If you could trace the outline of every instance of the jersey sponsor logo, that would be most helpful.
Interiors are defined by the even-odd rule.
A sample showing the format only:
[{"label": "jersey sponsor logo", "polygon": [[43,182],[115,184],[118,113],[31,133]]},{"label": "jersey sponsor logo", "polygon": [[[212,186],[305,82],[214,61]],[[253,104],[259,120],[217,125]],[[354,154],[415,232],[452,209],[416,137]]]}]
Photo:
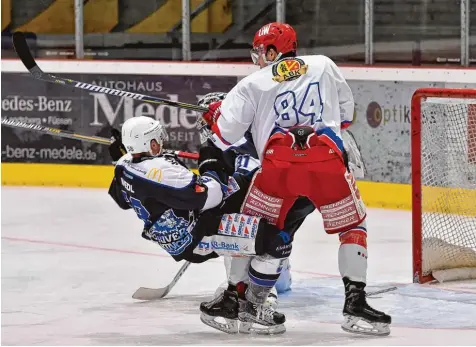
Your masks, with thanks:
[{"label": "jersey sponsor logo", "polygon": [[151,180],[156,180],[157,182],[161,182],[163,174],[162,169],[156,168],[150,168],[145,176]]},{"label": "jersey sponsor logo", "polygon": [[[287,244],[285,245],[277,246],[275,250],[278,255],[279,253],[279,256],[286,257],[291,253],[292,248],[292,244]],[[281,272],[280,270],[279,272]]]},{"label": "jersey sponsor logo", "polygon": [[159,244],[167,252],[172,255],[177,255],[183,252],[186,247],[192,243],[193,237],[188,231],[194,227],[194,223],[190,223],[183,218],[176,216],[173,210],[170,209],[163,213],[160,217],[154,224],[150,230],[150,235],[151,239]]},{"label": "jersey sponsor logo", "polygon": [[230,215],[228,215],[228,219],[227,219],[225,227],[223,231],[229,235],[231,234],[231,226],[233,221],[233,217]]},{"label": "jersey sponsor logo", "polygon": [[239,252],[240,250],[238,243],[229,243],[222,241],[223,242],[213,241],[209,244],[211,244],[211,248],[214,250],[219,250],[234,251]]},{"label": "jersey sponsor logo", "polygon": [[207,242],[200,241],[198,246],[198,250],[200,251],[204,251],[205,252],[209,250],[210,248],[210,244],[211,243]]},{"label": "jersey sponsor logo", "polygon": [[240,188],[235,178],[230,176],[228,180],[227,191],[225,192],[224,199],[226,199],[233,194],[239,190]]},{"label": "jersey sponsor logo", "polygon": [[257,230],[258,230],[259,223],[260,219],[256,217],[251,217],[253,218],[253,222],[251,230],[251,235],[249,236],[253,239],[255,238]]},{"label": "jersey sponsor logo", "polygon": [[226,214],[222,216],[222,218],[218,230],[218,234],[223,235],[231,236],[235,236],[248,239],[251,238],[255,238],[260,218],[252,216],[241,214]]},{"label": "jersey sponsor logo", "polygon": [[293,57],[289,57],[291,58],[286,58],[282,60],[273,66],[272,70],[273,76],[273,81],[280,83],[286,81],[290,81],[294,80],[307,73],[308,65],[305,65],[304,61],[301,59]]},{"label": "jersey sponsor logo", "polygon": [[[246,226],[245,222],[245,218],[242,216],[241,216],[238,227],[238,236],[243,236],[244,234],[244,230],[246,229],[245,224]],[[249,236],[249,233],[248,234]]]}]

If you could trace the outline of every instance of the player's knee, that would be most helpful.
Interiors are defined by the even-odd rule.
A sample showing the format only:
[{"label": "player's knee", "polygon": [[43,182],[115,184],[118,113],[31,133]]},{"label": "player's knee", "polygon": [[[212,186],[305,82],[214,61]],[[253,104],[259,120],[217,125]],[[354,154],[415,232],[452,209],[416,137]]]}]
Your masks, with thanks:
[{"label": "player's knee", "polygon": [[339,234],[339,237],[341,244],[339,251],[339,267],[342,277],[347,277],[353,281],[366,282],[367,260],[368,256],[367,245],[367,235],[365,221],[357,226]]}]

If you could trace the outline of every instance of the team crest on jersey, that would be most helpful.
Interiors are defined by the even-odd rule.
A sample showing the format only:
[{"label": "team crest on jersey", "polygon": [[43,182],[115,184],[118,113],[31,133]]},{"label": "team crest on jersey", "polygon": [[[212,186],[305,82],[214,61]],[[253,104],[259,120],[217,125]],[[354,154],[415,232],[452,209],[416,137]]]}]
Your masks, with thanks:
[{"label": "team crest on jersey", "polygon": [[171,255],[177,255],[183,252],[186,247],[191,244],[193,238],[189,231],[193,228],[195,222],[189,223],[188,221],[181,217],[176,216],[173,210],[169,209],[159,217],[150,230],[148,235],[152,240],[156,242]]},{"label": "team crest on jersey", "polygon": [[286,81],[290,81],[298,78],[302,75],[306,74],[309,65],[305,65],[303,60],[293,57],[289,57],[291,58],[286,58],[280,61],[273,66],[272,70],[273,76],[273,80],[279,83]]}]

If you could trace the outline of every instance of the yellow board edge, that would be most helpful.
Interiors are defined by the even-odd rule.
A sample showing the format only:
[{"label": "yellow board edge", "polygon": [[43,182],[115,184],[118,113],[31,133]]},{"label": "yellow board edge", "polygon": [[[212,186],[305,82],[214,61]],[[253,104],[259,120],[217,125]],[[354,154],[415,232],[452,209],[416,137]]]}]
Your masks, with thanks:
[{"label": "yellow board edge", "polygon": [[14,163],[1,163],[1,175],[2,185],[23,186],[52,186],[75,187],[102,188],[108,187],[112,180],[114,167],[111,165],[105,166],[101,165],[65,164]]},{"label": "yellow board edge", "polygon": [[[1,175],[2,185],[7,186],[51,186],[74,187],[101,188],[107,188],[112,180],[113,174],[113,165],[54,164],[23,163],[1,163]],[[411,209],[411,186],[407,184],[384,183],[363,181],[359,181],[358,186],[364,201],[368,207],[376,207],[394,209],[403,209],[407,210]]]}]

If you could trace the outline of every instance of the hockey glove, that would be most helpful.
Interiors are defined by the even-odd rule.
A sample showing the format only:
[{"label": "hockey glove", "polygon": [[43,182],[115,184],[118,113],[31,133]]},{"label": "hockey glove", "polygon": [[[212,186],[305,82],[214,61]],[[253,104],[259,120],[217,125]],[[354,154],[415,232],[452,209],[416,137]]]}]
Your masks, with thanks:
[{"label": "hockey glove", "polygon": [[108,150],[113,162],[117,162],[123,155],[127,153],[126,149],[122,142],[122,139],[120,131],[114,128],[111,128],[111,135],[113,142],[109,145]]},{"label": "hockey glove", "polygon": [[221,101],[216,102],[212,103],[208,106],[208,111],[203,114],[202,117],[209,126],[210,127],[212,127],[217,121],[221,114]]},{"label": "hockey glove", "polygon": [[228,182],[229,171],[227,170],[227,166],[224,159],[223,152],[219,149],[215,147],[211,146],[201,147],[199,152],[198,169],[200,175],[212,177],[220,181],[223,185],[227,186]]}]

